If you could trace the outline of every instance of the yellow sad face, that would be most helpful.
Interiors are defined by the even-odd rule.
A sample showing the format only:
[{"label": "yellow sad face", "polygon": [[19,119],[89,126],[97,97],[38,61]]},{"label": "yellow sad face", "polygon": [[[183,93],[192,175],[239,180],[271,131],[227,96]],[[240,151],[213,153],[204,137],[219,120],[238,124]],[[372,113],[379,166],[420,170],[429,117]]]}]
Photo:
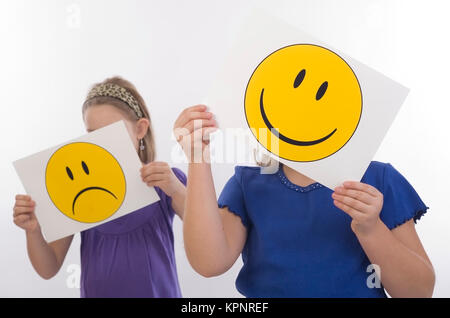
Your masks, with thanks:
[{"label": "yellow sad face", "polygon": [[325,48],[316,45],[306,44],[286,46],[272,53],[260,63],[250,78],[245,95],[245,112],[248,125],[259,142],[268,150],[279,157],[292,161],[304,162],[320,160],[333,154],[343,147],[350,139],[356,130],[362,113],[362,95],[360,86],[357,78],[350,66],[337,54]]},{"label": "yellow sad face", "polygon": [[49,159],[46,169],[46,186],[49,196],[56,207],[65,215],[74,220],[85,223],[93,223],[105,220],[116,212],[120,207],[125,197],[126,189],[125,177],[121,167],[115,158],[107,151],[98,145],[82,142],[76,142],[61,147]]}]

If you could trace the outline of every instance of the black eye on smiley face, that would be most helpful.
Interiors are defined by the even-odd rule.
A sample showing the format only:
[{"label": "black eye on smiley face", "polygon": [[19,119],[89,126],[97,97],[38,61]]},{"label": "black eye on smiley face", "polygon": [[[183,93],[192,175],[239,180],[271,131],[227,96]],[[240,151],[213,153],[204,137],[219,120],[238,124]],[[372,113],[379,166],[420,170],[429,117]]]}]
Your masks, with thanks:
[{"label": "black eye on smiley face", "polygon": [[[71,180],[74,180],[74,176],[70,168],[68,167],[66,167],[66,172],[68,176]],[[88,176],[89,174],[89,170],[86,163],[83,161],[82,160],[81,164],[84,171]]]},{"label": "black eye on smiley face", "polygon": [[[296,88],[298,88],[303,81],[305,77],[306,73],[306,69],[302,69],[295,78],[293,87]],[[318,89],[316,95],[316,99],[317,101],[321,99],[325,94],[327,90],[328,86],[328,82],[326,81],[321,84],[321,85]]]}]

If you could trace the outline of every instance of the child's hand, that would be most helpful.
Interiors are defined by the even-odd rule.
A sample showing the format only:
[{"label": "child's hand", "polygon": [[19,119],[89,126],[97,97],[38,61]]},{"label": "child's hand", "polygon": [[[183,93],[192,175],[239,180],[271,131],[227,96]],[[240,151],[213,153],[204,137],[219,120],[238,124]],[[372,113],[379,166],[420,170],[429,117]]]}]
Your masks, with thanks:
[{"label": "child's hand", "polygon": [[143,181],[149,186],[157,186],[163,190],[168,196],[172,196],[179,191],[182,191],[185,187],[177,177],[176,177],[171,168],[167,163],[163,162],[152,162],[145,165],[141,168],[141,177]]},{"label": "child's hand", "polygon": [[335,206],[347,213],[352,219],[351,227],[355,234],[368,234],[381,221],[379,215],[383,206],[383,194],[379,192],[376,188],[370,185],[359,182],[348,181],[350,182],[344,182],[343,186],[337,187],[332,195]]},{"label": "child's hand", "polygon": [[14,223],[19,227],[23,229],[28,232],[32,232],[39,229],[39,224],[35,215],[35,203],[29,195],[16,195],[15,200],[15,204],[13,209],[13,213]]},{"label": "child's hand", "polygon": [[174,134],[190,162],[203,162],[205,149],[207,149],[209,142],[209,134],[210,134],[217,129],[216,123],[211,112],[207,112],[207,107],[203,105],[197,105],[185,109],[179,116],[175,122],[174,127]]}]

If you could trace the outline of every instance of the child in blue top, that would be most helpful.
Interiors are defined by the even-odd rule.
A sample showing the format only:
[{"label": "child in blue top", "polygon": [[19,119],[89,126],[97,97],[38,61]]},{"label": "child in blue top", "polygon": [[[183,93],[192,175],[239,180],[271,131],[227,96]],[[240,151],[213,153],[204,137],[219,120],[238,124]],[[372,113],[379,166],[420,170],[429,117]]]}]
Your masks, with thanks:
[{"label": "child in blue top", "polygon": [[[413,188],[403,176],[389,164],[372,162],[360,182],[347,182],[333,191],[282,164],[276,174],[261,174],[259,167],[236,167],[234,174],[225,186],[217,202],[209,161],[208,142],[204,141],[208,134],[215,130],[216,124],[211,113],[202,104],[184,110],[175,123],[177,138],[190,160],[184,223],[184,236],[186,253],[191,264],[196,271],[207,277],[219,275],[227,271],[241,254],[244,264],[235,283],[239,292],[248,297],[386,297],[385,290],[393,297],[430,297],[433,291],[435,278],[432,265],[416,233],[414,224],[428,209]],[[201,133],[194,129],[193,120],[202,120]],[[203,161],[193,155],[203,153]],[[381,284],[377,284],[377,279],[381,279]]]}]

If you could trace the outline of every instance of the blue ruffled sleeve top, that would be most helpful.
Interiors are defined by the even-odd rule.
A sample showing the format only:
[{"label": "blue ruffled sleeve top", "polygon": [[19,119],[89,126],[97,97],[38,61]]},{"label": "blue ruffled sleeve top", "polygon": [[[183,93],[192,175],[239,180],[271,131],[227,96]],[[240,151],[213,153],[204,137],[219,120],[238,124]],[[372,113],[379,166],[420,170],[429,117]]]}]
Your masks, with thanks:
[{"label": "blue ruffled sleeve top", "polygon": [[[239,292],[248,297],[386,297],[383,287],[378,288],[366,283],[372,273],[369,261],[351,228],[351,217],[333,205],[332,190],[318,183],[303,187],[291,183],[285,175],[281,166],[277,174],[261,174],[259,167],[242,167],[238,166],[224,188],[219,198],[219,207],[227,207],[229,211],[239,216],[247,230],[247,240],[242,252],[243,266],[236,280],[236,286]],[[412,219],[416,222],[428,209],[409,182],[390,164],[372,161],[361,181],[377,188],[385,196],[380,218],[390,230]]]}]

